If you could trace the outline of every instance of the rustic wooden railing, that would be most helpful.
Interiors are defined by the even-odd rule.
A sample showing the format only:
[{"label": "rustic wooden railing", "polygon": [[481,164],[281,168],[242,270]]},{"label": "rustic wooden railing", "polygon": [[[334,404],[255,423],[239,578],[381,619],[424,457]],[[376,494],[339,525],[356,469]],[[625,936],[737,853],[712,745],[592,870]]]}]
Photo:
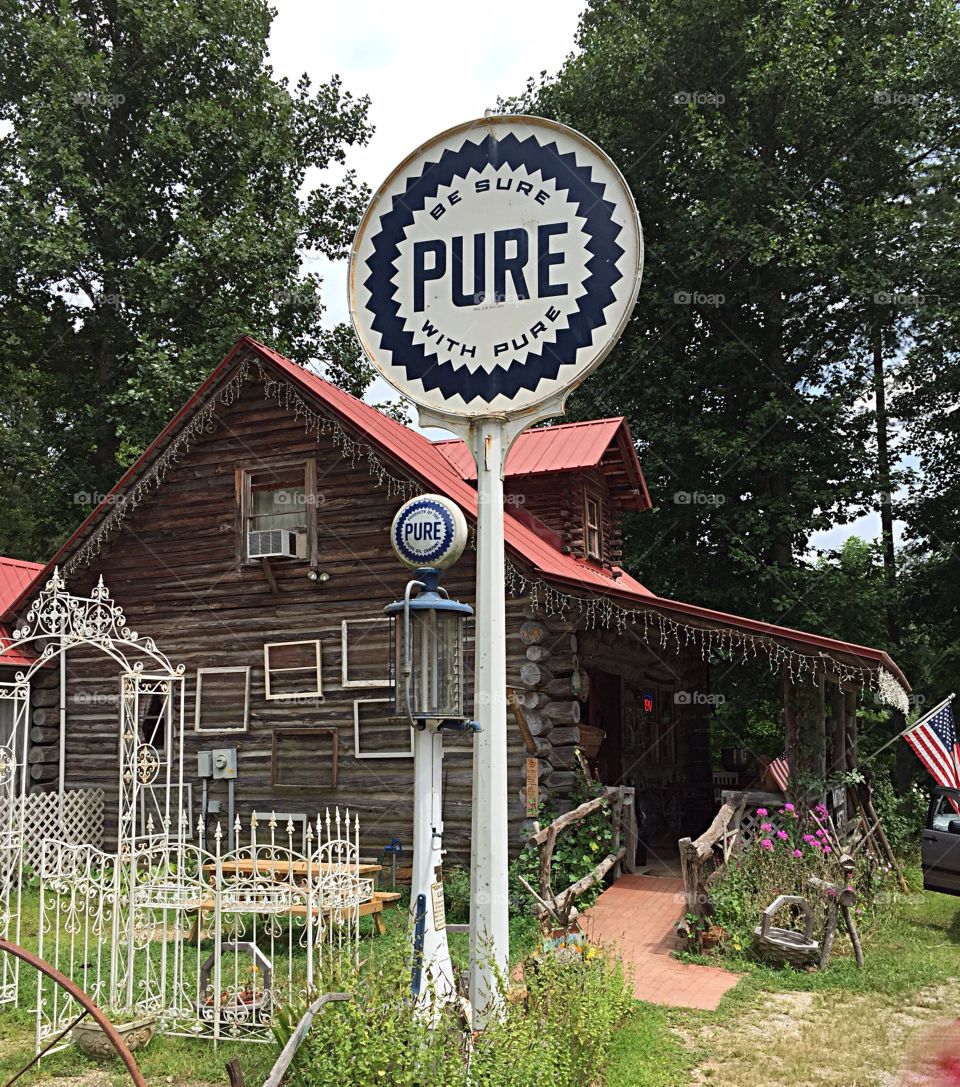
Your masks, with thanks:
[{"label": "rustic wooden railing", "polygon": [[748,798],[746,793],[733,793],[728,795],[708,829],[695,840],[685,836],[678,842],[686,908],[686,916],[677,928],[681,936],[698,940],[703,927],[702,922],[707,915],[709,900],[707,879],[717,861],[727,862],[739,845],[740,826]]},{"label": "rustic wooden railing", "polygon": [[[539,855],[539,873],[538,888],[534,889],[524,877],[519,878],[535,901],[534,914],[544,925],[548,922],[565,931],[577,918],[576,899],[589,888],[603,879],[611,870],[620,865],[627,853],[627,845],[622,844],[624,836],[624,791],[615,787],[607,787],[601,793],[572,810],[563,814],[546,827],[541,828],[535,823],[534,833],[528,838],[527,845],[537,848]],[[551,883],[553,854],[559,834],[602,808],[606,804],[610,804],[613,835],[611,852],[605,857],[587,874],[559,893],[554,893]]]}]

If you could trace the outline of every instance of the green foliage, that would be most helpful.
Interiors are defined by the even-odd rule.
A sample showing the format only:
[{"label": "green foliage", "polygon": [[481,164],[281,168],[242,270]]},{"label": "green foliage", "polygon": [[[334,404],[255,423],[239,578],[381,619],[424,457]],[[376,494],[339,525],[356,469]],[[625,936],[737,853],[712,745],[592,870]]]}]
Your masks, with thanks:
[{"label": "green foliage", "polygon": [[889,774],[881,772],[872,778],[872,798],[876,811],[882,820],[886,835],[894,851],[901,856],[917,862],[922,830],[926,823],[930,798],[924,787],[914,781],[904,794],[898,794]]},{"label": "green foliage", "polygon": [[[313,87],[305,76],[294,85],[275,77],[266,59],[272,11],[266,0],[117,0],[92,0],[81,5],[20,3],[0,23],[0,129],[0,481],[16,508],[0,517],[0,551],[39,559],[82,518],[242,333],[253,333],[302,363],[322,353],[320,277],[301,268],[314,255],[338,260],[346,252],[367,193],[349,170],[336,181],[313,180],[368,138],[367,101],[345,93],[337,77]],[[339,354],[330,374],[358,392],[368,377],[358,359]]]},{"label": "green foliage", "polygon": [[825,809],[814,809],[806,819],[788,805],[779,811],[764,817],[760,832],[749,847],[712,876],[709,882],[710,905],[713,922],[725,931],[727,948],[735,954],[747,954],[753,943],[754,930],[764,909],[779,895],[797,895],[806,898],[818,912],[822,903],[807,885],[811,876],[842,886],[852,885],[858,892],[857,916],[867,928],[876,921],[877,911],[895,891],[896,883],[892,873],[870,860],[865,851],[857,855],[857,867],[849,880],[837,863],[842,850],[827,821]]},{"label": "green foliage", "polygon": [[[355,994],[352,1001],[329,1004],[319,1016],[295,1058],[293,1082],[304,1085],[351,1087],[368,1087],[372,1084],[387,1083],[410,1087],[428,1082],[443,1087],[462,1082],[456,1027],[449,1014],[433,1032],[424,1019],[414,1014],[409,1005],[409,955],[405,947],[399,943],[380,956],[376,970],[366,970],[350,979],[347,988]],[[299,1008],[277,1035],[281,1045],[304,1009]]]},{"label": "green foliage", "polygon": [[[292,1081],[301,1087],[365,1087],[379,1083],[444,1087],[526,1087],[540,1080],[561,1087],[603,1082],[606,1046],[633,1003],[620,968],[608,966],[604,957],[549,956],[526,969],[526,997],[506,1002],[503,1017],[477,1038],[467,1069],[465,1036],[454,1012],[448,1007],[433,1030],[409,1007],[409,959],[399,944],[391,953],[379,955],[375,970],[365,970],[353,980],[353,1001],[329,1005],[316,1020],[294,1063]],[[286,1012],[276,1034],[282,1046],[302,1015],[302,1008]]]},{"label": "green foliage", "polygon": [[446,917],[448,922],[454,924],[465,924],[469,922],[470,916],[470,873],[466,868],[458,867],[444,869],[443,882]]},{"label": "green foliage", "polygon": [[557,1087],[573,1087],[605,1083],[604,1069],[610,1041],[634,1004],[620,966],[609,967],[602,955],[586,960],[577,955],[547,955],[525,973],[527,1000],[511,1003],[502,1021],[485,1030],[476,1042],[470,1065],[471,1087],[524,1087],[541,1082]]}]

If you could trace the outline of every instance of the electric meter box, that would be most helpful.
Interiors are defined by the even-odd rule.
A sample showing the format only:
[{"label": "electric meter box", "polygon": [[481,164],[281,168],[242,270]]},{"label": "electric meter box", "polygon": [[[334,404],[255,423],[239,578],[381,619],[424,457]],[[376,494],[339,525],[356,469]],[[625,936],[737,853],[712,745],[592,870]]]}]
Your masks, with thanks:
[{"label": "electric meter box", "polygon": [[213,775],[214,780],[225,779],[237,779],[237,748],[225,748],[223,749],[215,749],[211,750]]}]

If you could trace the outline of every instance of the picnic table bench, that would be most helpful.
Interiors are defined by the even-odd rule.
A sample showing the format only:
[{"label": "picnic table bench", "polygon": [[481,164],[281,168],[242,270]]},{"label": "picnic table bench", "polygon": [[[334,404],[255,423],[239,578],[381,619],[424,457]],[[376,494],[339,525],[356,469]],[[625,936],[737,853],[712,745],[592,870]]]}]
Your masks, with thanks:
[{"label": "picnic table bench", "polygon": [[[299,885],[328,871],[342,870],[342,866],[325,862],[277,859],[248,858],[221,862],[219,868],[220,874],[244,876],[259,875],[284,879],[292,876],[294,883]],[[382,915],[384,908],[398,902],[401,896],[395,892],[373,891],[371,897],[359,904],[359,916],[372,916],[376,933],[383,936],[386,932],[386,926]],[[188,938],[191,942],[200,939],[204,914],[214,912],[217,903],[211,898],[200,903],[194,923]],[[350,873],[361,879],[373,877],[382,870],[382,864],[362,863],[348,866]],[[287,916],[306,916],[309,907],[304,903],[290,903],[283,908]],[[317,904],[311,908],[314,915],[329,913],[329,909]],[[209,873],[217,872],[217,865],[207,865],[204,870]]]}]

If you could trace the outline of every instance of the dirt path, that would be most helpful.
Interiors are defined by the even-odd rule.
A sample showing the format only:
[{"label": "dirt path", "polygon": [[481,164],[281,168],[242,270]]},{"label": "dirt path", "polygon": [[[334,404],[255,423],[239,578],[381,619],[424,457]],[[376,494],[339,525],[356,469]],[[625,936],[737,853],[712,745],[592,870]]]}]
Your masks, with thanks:
[{"label": "dirt path", "polygon": [[691,1087],[713,1084],[728,1087],[895,1087],[900,1084],[904,1063],[927,1029],[943,1019],[955,1019],[960,1005],[960,978],[945,984],[923,989],[905,1003],[879,994],[779,993],[768,996],[763,1005],[733,1020],[677,1031],[686,1046],[703,1056],[690,1081]]}]

